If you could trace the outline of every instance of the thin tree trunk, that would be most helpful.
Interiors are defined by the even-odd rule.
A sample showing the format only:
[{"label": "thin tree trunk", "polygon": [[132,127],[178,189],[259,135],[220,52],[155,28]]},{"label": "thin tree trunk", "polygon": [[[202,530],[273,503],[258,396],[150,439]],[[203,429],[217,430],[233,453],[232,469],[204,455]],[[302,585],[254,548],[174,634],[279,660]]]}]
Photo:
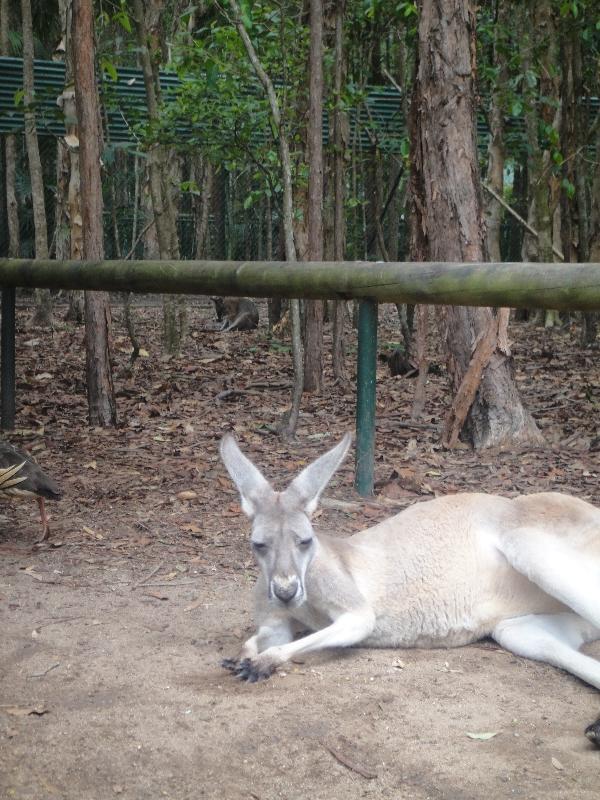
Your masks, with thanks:
[{"label": "thin tree trunk", "polygon": [[[292,166],[288,139],[275,90],[272,82],[262,65],[243,23],[240,7],[237,0],[229,0],[234,13],[233,22],[241,38],[252,66],[268,98],[271,114],[278,139],[283,191],[283,214],[282,219],[284,235],[286,261],[296,262],[296,247],[294,237],[293,215],[294,211],[292,177]],[[281,434],[290,439],[296,431],[304,385],[303,350],[301,334],[300,303],[296,298],[289,302],[292,327],[292,351],[294,370],[294,384],[291,409],[284,416],[281,427]]]},{"label": "thin tree trunk", "polygon": [[[148,167],[150,191],[161,259],[179,259],[179,246],[174,206],[172,198],[171,177],[168,161],[168,151],[162,144],[153,144],[148,152]],[[137,35],[139,56],[143,74],[149,120],[157,122],[160,117],[160,89],[158,71],[160,49],[157,32],[157,28],[164,4],[161,0],[153,0],[148,5],[139,0],[133,0],[134,17]],[[165,350],[169,355],[176,355],[180,350],[185,330],[186,318],[182,301],[171,295],[165,295],[163,299],[163,342]]]},{"label": "thin tree trunk", "polygon": [[596,124],[595,133],[595,153],[591,186],[590,222],[589,225],[589,253],[590,261],[594,263],[600,263],[600,124]]},{"label": "thin tree trunk", "polygon": [[[495,85],[491,95],[491,104],[489,116],[490,132],[490,140],[488,146],[487,182],[488,188],[485,198],[484,209],[486,225],[487,249],[491,261],[498,263],[502,261],[501,246],[502,205],[497,202],[492,192],[498,197],[503,197],[504,189],[504,173],[505,161],[504,138],[505,132],[502,94],[507,81],[506,58],[501,43],[501,38],[505,33],[507,25],[508,6],[504,4],[498,8],[498,18],[496,26],[493,53],[494,66],[498,72]],[[498,342],[502,343],[500,348],[506,356],[510,356],[508,333],[508,325],[510,317],[510,309],[500,309],[499,314]]]},{"label": "thin tree trunk", "polygon": [[[464,262],[485,260],[486,254],[476,138],[474,84],[475,56],[475,6],[468,0],[420,0],[419,5],[418,60],[411,116],[412,169],[411,180],[411,258],[415,260]],[[478,448],[517,441],[541,442],[541,437],[533,420],[522,404],[513,379],[510,361],[497,345],[499,318],[488,308],[449,307],[438,311],[438,320],[446,351],[454,398],[445,426],[444,442],[451,447],[460,435]]]},{"label": "thin tree trunk", "polygon": [[[587,142],[585,134],[585,111],[583,102],[585,91],[583,76],[583,61],[581,43],[581,32],[573,22],[567,36],[568,43],[563,50],[563,73],[570,73],[572,77],[572,101],[569,109],[572,115],[573,141],[568,150],[563,146],[566,151],[575,155],[567,161],[573,165],[572,172],[575,189],[575,204],[577,211],[577,261],[586,262],[590,260],[590,203],[588,197],[589,176],[587,172],[587,161],[584,155]],[[595,346],[597,341],[599,312],[584,312],[582,316],[581,343],[584,347]],[[563,115],[567,114],[563,103]],[[567,63],[569,56],[571,64]],[[596,163],[596,170],[600,169]],[[594,202],[599,202],[597,197]]]},{"label": "thin tree trunk", "polygon": [[[334,245],[333,259],[339,261],[344,260],[346,235],[345,218],[345,157],[348,127],[347,118],[342,109],[342,93],[345,69],[343,25],[346,0],[336,0],[335,9],[335,53],[334,86],[333,137],[334,155],[333,166],[334,202],[333,235]],[[334,379],[344,387],[347,382],[345,363],[345,344],[344,327],[346,312],[346,302],[341,300],[335,300],[333,306],[333,351],[332,356]]]},{"label": "thin tree trunk", "polygon": [[[528,7],[524,7],[522,11],[524,22],[533,33],[524,37],[522,44],[527,65],[531,50],[537,46],[541,51],[540,64],[539,97],[535,103],[529,103],[525,116],[528,145],[528,169],[530,208],[528,221],[537,232],[534,260],[544,263],[553,261],[553,226],[554,212],[559,198],[557,181],[552,172],[552,155],[550,147],[544,145],[550,137],[545,134],[544,141],[540,141],[539,133],[540,119],[548,129],[558,131],[560,120],[558,81],[555,71],[557,60],[557,35],[555,27],[551,0],[538,0]],[[558,312],[548,309],[544,315],[544,327],[552,327],[559,322]]]},{"label": "thin tree trunk", "polygon": [[214,167],[210,161],[206,160],[201,164],[197,162],[196,169],[201,182],[200,196],[194,198],[193,204],[196,233],[196,240],[195,255],[196,259],[200,259],[207,258],[208,247],[209,215],[213,187]]},{"label": "thin tree trunk", "polygon": [[[308,189],[308,259],[312,261],[323,261],[323,149],[322,145],[323,85],[323,13],[322,0],[310,0],[309,108],[308,129],[309,174]],[[304,390],[310,392],[321,394],[323,381],[323,327],[324,305],[322,300],[313,300],[305,302]]]},{"label": "thin tree trunk", "polygon": [[[31,0],[21,0],[23,48],[23,76],[25,135],[30,177],[35,239],[35,258],[47,259],[49,254],[47,221],[45,205],[43,172],[40,155],[34,106],[35,100],[34,77],[34,48],[31,7]],[[35,289],[36,309],[33,320],[35,324],[50,327],[52,323],[52,308],[50,292],[46,289]]]},{"label": "thin tree trunk", "polygon": [[[16,189],[17,140],[15,135],[7,134],[3,137],[5,152],[5,176],[7,223],[8,227],[8,257],[13,258],[18,258],[20,254],[19,210]],[[9,35],[10,27],[10,0],[0,0],[0,56],[11,56]]]},{"label": "thin tree trunk", "polygon": [[[62,111],[66,135],[64,139],[59,138],[57,144],[57,184],[55,218],[55,257],[61,260],[70,258],[76,260],[83,259],[83,238],[79,160],[79,137],[73,80],[73,52],[71,31],[72,19],[72,0],[59,0],[59,10],[64,47],[62,51],[65,68],[65,78],[63,91],[57,101]],[[84,324],[84,292],[71,290],[68,294],[68,306],[64,319],[79,324]]]},{"label": "thin tree trunk", "polygon": [[416,326],[414,346],[416,365],[418,369],[418,374],[415,389],[411,414],[411,420],[419,420],[422,416],[425,404],[427,376],[429,367],[427,351],[427,340],[429,329],[429,318],[430,306],[421,304],[415,307]]},{"label": "thin tree trunk", "polygon": [[[489,115],[490,137],[488,145],[488,156],[486,180],[488,185],[498,196],[503,197],[504,187],[504,167],[505,163],[504,140],[504,111],[502,97],[507,79],[507,72],[504,51],[500,46],[499,38],[504,34],[508,7],[504,4],[500,4],[498,9],[499,15],[496,27],[493,53],[494,67],[498,70],[498,74],[495,85],[491,93]],[[500,240],[502,217],[502,207],[491,194],[487,193],[484,199],[487,239],[487,249],[492,262],[501,262]]]},{"label": "thin tree trunk", "polygon": [[[73,0],[73,50],[76,102],[79,134],[83,236],[83,255],[86,260],[102,260],[104,256],[103,233],[103,204],[100,165],[102,146],[99,105],[94,59],[95,49],[93,0]],[[91,425],[107,426],[116,425],[116,407],[111,368],[111,316],[108,292],[85,292],[86,356],[89,420]]]}]

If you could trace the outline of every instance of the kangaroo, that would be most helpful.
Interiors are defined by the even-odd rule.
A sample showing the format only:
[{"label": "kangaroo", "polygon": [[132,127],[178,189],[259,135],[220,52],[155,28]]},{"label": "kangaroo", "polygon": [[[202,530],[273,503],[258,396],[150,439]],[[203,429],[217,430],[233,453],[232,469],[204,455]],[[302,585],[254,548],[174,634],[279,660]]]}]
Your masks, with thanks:
[{"label": "kangaroo", "polygon": [[215,304],[215,308],[217,319],[221,324],[220,330],[228,332],[233,331],[242,331],[253,330],[257,328],[259,321],[259,313],[258,308],[254,302],[248,298],[230,298],[210,297]]},{"label": "kangaroo", "polygon": [[[248,683],[268,678],[280,665],[297,655],[321,649],[348,646],[424,648],[461,646],[489,636],[512,653],[559,666],[600,690],[600,662],[578,651],[584,643],[600,639],[600,511],[580,499],[556,493],[541,493],[512,499],[480,493],[456,494],[416,504],[374,526],[343,539],[315,533],[310,520],[320,496],[349,449],[351,437],[348,433],[338,445],[307,466],[283,492],[276,492],[228,434],[221,440],[220,455],[240,494],[242,511],[252,520],[251,544],[261,572],[255,591],[257,632],[244,644],[237,658],[224,660],[223,666]],[[600,720],[588,728],[588,737],[600,746]],[[308,630],[313,632],[296,639],[296,634]]]}]

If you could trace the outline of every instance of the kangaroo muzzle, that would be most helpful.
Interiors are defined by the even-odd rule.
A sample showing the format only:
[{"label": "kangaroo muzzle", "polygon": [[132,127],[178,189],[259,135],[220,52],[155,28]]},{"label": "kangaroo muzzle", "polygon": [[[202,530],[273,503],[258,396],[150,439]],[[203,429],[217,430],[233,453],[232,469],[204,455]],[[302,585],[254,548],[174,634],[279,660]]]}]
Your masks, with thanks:
[{"label": "kangaroo muzzle", "polygon": [[298,593],[300,586],[300,582],[296,576],[276,576],[271,581],[271,594],[284,603],[289,603]]}]

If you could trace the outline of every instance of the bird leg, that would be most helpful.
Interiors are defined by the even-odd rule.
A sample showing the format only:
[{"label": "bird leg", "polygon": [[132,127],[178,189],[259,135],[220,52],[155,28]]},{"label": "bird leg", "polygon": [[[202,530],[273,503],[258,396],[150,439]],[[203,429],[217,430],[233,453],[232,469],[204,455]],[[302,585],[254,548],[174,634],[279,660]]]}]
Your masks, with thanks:
[{"label": "bird leg", "polygon": [[46,541],[49,537],[49,530],[48,519],[45,508],[44,497],[38,497],[37,499],[40,511],[40,515],[43,529],[42,538],[38,541],[41,542]]}]

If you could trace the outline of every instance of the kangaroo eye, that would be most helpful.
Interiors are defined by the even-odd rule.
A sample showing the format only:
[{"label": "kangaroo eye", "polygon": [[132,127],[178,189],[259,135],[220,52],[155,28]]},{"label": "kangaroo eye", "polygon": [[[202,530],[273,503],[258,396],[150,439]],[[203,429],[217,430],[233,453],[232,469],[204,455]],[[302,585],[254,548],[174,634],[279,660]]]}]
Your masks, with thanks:
[{"label": "kangaroo eye", "polygon": [[266,551],[267,549],[267,544],[263,542],[252,542],[252,548],[253,548],[255,552],[258,552],[262,553]]},{"label": "kangaroo eye", "polygon": [[300,548],[307,549],[311,545],[313,541],[312,537],[298,541],[298,545]]}]

